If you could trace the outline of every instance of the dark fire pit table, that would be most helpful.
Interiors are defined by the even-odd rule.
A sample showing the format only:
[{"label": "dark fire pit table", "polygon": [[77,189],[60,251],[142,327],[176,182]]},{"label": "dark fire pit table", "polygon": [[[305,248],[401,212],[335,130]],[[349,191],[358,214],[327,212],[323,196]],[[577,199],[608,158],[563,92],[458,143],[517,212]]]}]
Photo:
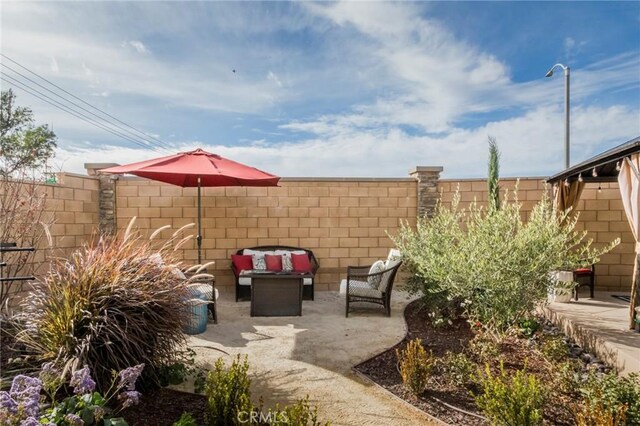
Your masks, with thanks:
[{"label": "dark fire pit table", "polygon": [[303,279],[311,274],[296,274],[288,273],[284,274],[274,273],[254,273],[248,276],[252,277],[251,292],[251,316],[302,316],[302,303]]}]

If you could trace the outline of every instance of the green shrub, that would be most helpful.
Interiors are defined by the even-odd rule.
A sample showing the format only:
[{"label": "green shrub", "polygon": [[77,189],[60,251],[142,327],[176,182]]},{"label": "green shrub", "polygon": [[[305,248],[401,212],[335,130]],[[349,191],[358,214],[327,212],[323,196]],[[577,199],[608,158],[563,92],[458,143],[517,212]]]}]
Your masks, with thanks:
[{"label": "green shrub", "polygon": [[568,354],[568,347],[566,343],[561,336],[551,336],[544,339],[541,345],[540,349],[543,355],[550,361],[559,362],[567,358]]},{"label": "green shrub", "polygon": [[183,383],[192,377],[194,381],[194,393],[202,393],[206,377],[206,370],[195,361],[195,351],[189,347],[186,351],[180,351],[176,353],[176,361],[166,365],[161,366],[158,373],[158,379],[160,386],[178,385]]},{"label": "green shrub", "polygon": [[535,307],[547,299],[547,290],[552,284],[551,271],[562,269],[569,269],[596,261],[600,255],[612,249],[620,240],[615,241],[601,249],[595,249],[585,240],[586,232],[575,231],[577,216],[558,215],[547,196],[535,206],[526,223],[522,219],[521,203],[504,198],[500,209],[487,210],[474,202],[467,212],[458,208],[459,194],[456,194],[450,208],[439,204],[433,217],[419,219],[415,227],[404,223],[397,236],[391,237],[404,256],[406,266],[414,278],[407,283],[411,292],[425,295],[444,294],[447,300],[464,301],[464,314],[472,321],[478,321],[489,331],[502,333],[517,323],[520,318],[528,317]]},{"label": "green shrub", "polygon": [[209,372],[205,385],[205,394],[207,398],[208,408],[206,417],[208,425],[232,425],[240,423],[239,414],[249,414],[254,410],[251,402],[250,381],[247,374],[249,366],[247,356],[242,362],[239,354],[233,361],[230,367],[226,370],[223,358],[219,358],[216,362],[213,370]]},{"label": "green shrub", "polygon": [[[448,299],[448,293],[440,291],[442,292],[427,292],[420,299],[420,312],[425,312],[425,319],[430,322],[434,328],[438,328],[445,327],[452,324],[452,320],[458,317],[458,305],[457,301]],[[414,276],[409,279],[414,279],[417,277]]]},{"label": "green shrub", "polygon": [[[119,371],[132,365],[145,364],[145,378],[157,383],[159,368],[175,361],[178,348],[186,342],[181,328],[188,315],[185,302],[188,294],[186,282],[175,276],[171,268],[159,264],[155,258],[159,252],[150,244],[127,234],[122,239],[103,237],[78,249],[68,260],[61,259],[52,263],[50,271],[36,287],[23,305],[26,327],[18,336],[42,362],[55,360],[66,371],[73,370],[82,365],[88,365],[100,391],[105,391],[111,380],[112,371]],[[170,260],[164,251],[166,264]]]},{"label": "green shrub", "polygon": [[448,351],[444,356],[438,360],[438,365],[442,375],[449,384],[461,387],[468,387],[474,383],[474,378],[477,368],[476,364],[469,359],[464,353],[453,353]]},{"label": "green shrub", "polygon": [[496,359],[500,354],[499,343],[491,336],[487,333],[481,332],[475,335],[473,339],[469,342],[467,350],[472,357],[476,359],[477,362],[482,363]]},{"label": "green shrub", "polygon": [[193,417],[191,413],[185,412],[181,415],[181,416],[179,420],[173,423],[173,426],[197,426],[197,422],[196,421]]},{"label": "green shrub", "polygon": [[529,426],[542,424],[542,411],[544,400],[544,391],[542,385],[534,375],[528,374],[523,370],[518,370],[512,378],[508,376],[501,362],[499,374],[494,376],[487,364],[484,372],[480,371],[477,376],[478,383],[482,390],[481,394],[474,396],[477,405],[494,425],[507,426]]},{"label": "green shrub", "polygon": [[582,385],[581,375],[582,373],[582,362],[579,360],[569,359],[556,365],[553,371],[554,389],[561,393],[575,397],[580,395],[579,390]]},{"label": "green shrub", "polygon": [[160,367],[158,377],[159,375],[159,382],[160,386],[178,385],[186,381],[189,374],[187,365],[181,361],[177,361]]},{"label": "green shrub", "polygon": [[404,350],[400,350],[396,349],[396,353],[399,363],[399,369],[405,388],[415,395],[419,395],[425,390],[434,362],[433,357],[427,353],[422,345],[421,340],[418,338],[409,342]]},{"label": "green shrub", "polygon": [[[266,416],[269,420],[268,424],[271,426],[319,426],[324,424],[318,421],[317,411],[317,407],[311,407],[309,404],[309,398],[308,395],[306,397],[295,404],[291,406],[286,406],[281,409],[277,404],[274,410],[270,410]],[[323,425],[330,426],[331,422],[327,422]]]},{"label": "green shrub", "polygon": [[580,391],[586,403],[595,410],[601,406],[615,417],[620,411],[620,407],[626,406],[626,425],[640,425],[640,376],[637,372],[625,377],[618,376],[614,373],[607,374],[600,377],[592,372],[587,379]]},{"label": "green shrub", "polygon": [[521,335],[527,338],[531,338],[540,328],[540,324],[534,319],[527,319],[519,322],[518,324],[518,328]]}]

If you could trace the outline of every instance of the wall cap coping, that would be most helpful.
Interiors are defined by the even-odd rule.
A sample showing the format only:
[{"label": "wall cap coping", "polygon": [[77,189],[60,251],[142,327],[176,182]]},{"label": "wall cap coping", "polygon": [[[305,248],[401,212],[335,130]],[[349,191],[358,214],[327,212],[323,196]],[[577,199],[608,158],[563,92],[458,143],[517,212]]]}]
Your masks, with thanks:
[{"label": "wall cap coping", "polygon": [[[279,182],[294,182],[298,181],[305,182],[415,182],[415,180],[411,178],[383,178],[365,177],[363,178],[353,177],[290,177],[282,177]],[[121,175],[120,179],[123,180],[137,181],[136,180],[144,181],[161,182],[137,176]]]},{"label": "wall cap coping", "polygon": [[[443,182],[475,182],[479,181],[486,182],[487,178],[448,178],[438,180],[442,183]],[[534,181],[546,180],[548,177],[500,177],[498,181],[513,181],[518,180],[525,181],[536,180]]]},{"label": "wall cap coping", "polygon": [[444,171],[442,166],[417,166],[409,170],[409,174],[413,175],[414,174],[424,172],[440,172]]},{"label": "wall cap coping", "polygon": [[56,173],[56,175],[63,176],[68,176],[87,179],[93,180],[95,180],[99,179],[95,176],[77,173],[69,172],[59,172],[61,173]]},{"label": "wall cap coping", "polygon": [[329,181],[342,182],[413,182],[414,180],[410,178],[405,178],[379,177],[282,177],[279,181],[302,181],[306,182],[315,181],[324,181],[331,182]]},{"label": "wall cap coping", "polygon": [[89,175],[95,175],[98,170],[103,169],[110,167],[113,167],[121,165],[117,163],[84,163],[84,167],[87,171]]}]

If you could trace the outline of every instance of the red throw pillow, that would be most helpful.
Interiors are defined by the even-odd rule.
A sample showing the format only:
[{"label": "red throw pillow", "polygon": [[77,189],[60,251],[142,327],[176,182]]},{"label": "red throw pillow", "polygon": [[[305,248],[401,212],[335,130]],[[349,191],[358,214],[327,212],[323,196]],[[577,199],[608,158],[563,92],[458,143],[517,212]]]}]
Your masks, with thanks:
[{"label": "red throw pillow", "polygon": [[253,268],[252,256],[248,255],[232,255],[232,262],[235,268],[239,272],[246,270],[252,270]]},{"label": "red throw pillow", "polygon": [[291,254],[293,270],[295,272],[304,273],[311,272],[312,268],[309,258],[307,254]]},{"label": "red throw pillow", "polygon": [[273,255],[265,254],[265,258],[266,268],[267,271],[278,272],[282,271],[282,256],[280,255]]}]

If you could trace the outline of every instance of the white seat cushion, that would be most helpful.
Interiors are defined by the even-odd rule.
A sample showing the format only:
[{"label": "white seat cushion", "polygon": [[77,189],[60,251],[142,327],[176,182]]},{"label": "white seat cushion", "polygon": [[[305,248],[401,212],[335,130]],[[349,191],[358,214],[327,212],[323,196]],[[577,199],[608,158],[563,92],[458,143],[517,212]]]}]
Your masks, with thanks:
[{"label": "white seat cushion", "polygon": [[[374,262],[369,270],[369,274],[373,274],[381,272],[385,269],[385,262],[381,260],[377,260],[379,261]],[[373,276],[368,278],[369,285],[376,290],[380,285],[381,281],[383,277],[382,275]]]},{"label": "white seat cushion", "polygon": [[396,249],[391,249],[385,262],[384,269],[389,269],[394,267],[400,263],[402,259],[402,255],[400,251]]},{"label": "white seat cushion", "polygon": [[[251,277],[244,277],[240,276],[238,281],[239,285],[246,285],[250,286],[251,284]],[[311,285],[313,282],[312,278],[304,278],[303,281],[303,285]]]},{"label": "white seat cushion", "polygon": [[209,284],[202,284],[198,285],[190,286],[191,289],[198,291],[202,293],[206,300],[212,300],[211,296],[212,294],[212,288],[213,288],[215,296],[215,300],[217,300],[219,296],[219,294],[218,289],[214,288]]},{"label": "white seat cushion", "polygon": [[341,280],[339,292],[340,295],[345,295],[346,293],[347,281],[348,280],[345,279]]},{"label": "white seat cushion", "polygon": [[349,295],[354,296],[365,297],[378,298],[382,298],[382,292],[376,289],[371,288],[366,282],[358,282],[358,285],[352,285],[354,280],[352,280],[349,287]]}]

